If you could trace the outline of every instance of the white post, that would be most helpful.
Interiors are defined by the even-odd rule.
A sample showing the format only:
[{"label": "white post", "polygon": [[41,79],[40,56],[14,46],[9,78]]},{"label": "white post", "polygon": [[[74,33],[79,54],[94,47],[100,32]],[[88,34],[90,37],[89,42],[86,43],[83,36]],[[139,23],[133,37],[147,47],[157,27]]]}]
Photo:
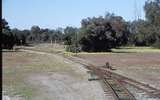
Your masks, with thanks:
[{"label": "white post", "polygon": [[56,49],[56,40],[55,38],[54,46]]},{"label": "white post", "polygon": [[52,38],[51,40],[51,46],[52,44]]}]

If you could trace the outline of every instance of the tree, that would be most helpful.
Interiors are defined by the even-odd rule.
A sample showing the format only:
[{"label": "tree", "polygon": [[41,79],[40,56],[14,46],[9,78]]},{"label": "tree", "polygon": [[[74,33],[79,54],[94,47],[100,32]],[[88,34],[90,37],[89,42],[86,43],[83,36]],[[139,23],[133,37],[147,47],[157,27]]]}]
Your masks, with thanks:
[{"label": "tree", "polygon": [[41,39],[40,40],[44,42],[50,41],[49,40],[49,31],[51,30],[47,29],[41,29]]},{"label": "tree", "polygon": [[[106,17],[105,20],[108,20],[110,22],[113,29],[116,33],[116,39],[117,43],[116,43],[118,46],[125,45],[127,44],[129,35],[130,33],[129,34],[128,24],[129,26],[128,22],[127,22],[120,16],[116,16],[113,14],[109,15],[108,13],[105,17]],[[108,14],[108,18],[107,16]]]},{"label": "tree", "polygon": [[26,45],[27,43],[26,44],[27,38],[30,34],[30,31],[28,30],[20,30],[16,28],[12,29],[11,30],[11,31],[15,38],[16,45]]},{"label": "tree", "polygon": [[56,29],[54,35],[56,41],[58,42],[62,42],[63,36],[63,29],[59,27],[59,28]]},{"label": "tree", "polygon": [[132,32],[134,35],[134,37],[132,37],[132,40],[136,46],[146,46],[147,44],[147,30],[146,32],[147,23],[143,20],[139,20],[137,21],[133,21],[131,25],[132,31]]},{"label": "tree", "polygon": [[144,8],[147,21],[152,24],[160,26],[160,0],[156,0],[152,1],[148,0],[145,4]]},{"label": "tree", "polygon": [[78,45],[77,44],[77,40],[78,42],[77,37],[78,29],[73,27],[69,27],[69,26],[64,29],[64,34],[63,38],[64,42],[65,45],[69,45],[67,47],[67,51],[70,51],[74,52],[78,51],[76,50]]},{"label": "tree", "polygon": [[159,47],[160,47],[160,45],[158,45],[160,41],[160,0],[155,0],[153,1],[147,1],[145,4],[144,8],[147,21],[148,22],[150,27],[145,29],[150,29],[149,33],[152,34],[152,38],[155,40],[154,43],[150,43],[155,45]]},{"label": "tree", "polygon": [[77,29],[72,27],[66,27],[64,30],[64,40],[66,45],[71,45],[73,41],[72,42],[74,35],[75,37],[75,35],[77,31]]},{"label": "tree", "polygon": [[32,26],[30,32],[31,30],[31,33],[30,40],[35,42],[39,42],[40,40],[40,30],[41,30],[39,26],[34,26],[36,25]]},{"label": "tree", "polygon": [[29,35],[31,34],[30,30],[24,29],[26,30],[22,30],[21,32],[22,34],[21,41],[22,39],[22,44],[25,45],[29,44],[27,43],[28,39],[27,41]]},{"label": "tree", "polygon": [[129,25],[130,29],[130,33],[131,33],[129,37],[130,38],[130,42],[131,42],[137,46],[150,46],[154,45],[158,46],[155,44],[160,44],[159,41],[160,43],[160,0],[149,0],[147,1],[146,2],[144,8],[146,20],[142,20],[140,19],[132,22],[130,26]]},{"label": "tree", "polygon": [[82,45],[82,50],[91,52],[94,51],[94,52],[101,51],[110,51],[111,48],[114,48],[121,45],[125,45],[127,43],[128,39],[129,30],[128,29],[127,24],[123,19],[123,18],[119,16],[114,16],[116,15],[112,14],[107,13],[105,17],[103,17],[101,16],[96,18],[96,17],[84,19],[81,22],[81,27],[79,36],[81,37],[80,41],[81,47]]},{"label": "tree", "polygon": [[7,49],[13,49],[13,47],[15,44],[15,38],[13,34],[12,35],[9,25],[8,27],[8,22],[4,19],[2,19],[2,24],[1,22],[2,28],[2,46],[1,44],[2,48]]}]

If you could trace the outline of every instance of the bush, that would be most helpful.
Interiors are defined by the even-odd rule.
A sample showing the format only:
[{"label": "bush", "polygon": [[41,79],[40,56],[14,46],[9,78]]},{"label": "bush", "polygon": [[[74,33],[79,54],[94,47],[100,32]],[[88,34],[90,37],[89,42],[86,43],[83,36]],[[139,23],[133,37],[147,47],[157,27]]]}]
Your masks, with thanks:
[{"label": "bush", "polygon": [[153,47],[158,48],[160,49],[160,40],[156,42],[153,44]]},{"label": "bush", "polygon": [[66,51],[76,53],[76,52],[80,52],[81,50],[79,46],[77,47],[74,45],[67,45],[66,50]]}]

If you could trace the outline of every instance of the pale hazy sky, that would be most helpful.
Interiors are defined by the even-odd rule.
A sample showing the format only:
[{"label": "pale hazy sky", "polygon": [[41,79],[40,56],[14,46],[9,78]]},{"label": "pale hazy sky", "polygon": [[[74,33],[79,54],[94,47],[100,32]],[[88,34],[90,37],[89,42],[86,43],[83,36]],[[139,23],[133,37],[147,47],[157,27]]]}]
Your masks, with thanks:
[{"label": "pale hazy sky", "polygon": [[29,29],[33,25],[37,25],[43,28],[54,28],[61,27],[63,28],[67,26],[80,27],[81,23],[80,23],[83,18],[91,17],[96,16],[104,16],[106,12],[110,12],[123,17],[125,20],[130,21],[134,20],[135,16],[135,3],[137,6],[138,11],[142,13],[138,15],[141,15],[141,18],[145,18],[144,17],[143,7],[146,0],[137,0],[137,4],[135,2],[136,0],[2,0],[2,17],[6,19],[9,23],[10,28],[14,28],[16,27],[20,29]]}]

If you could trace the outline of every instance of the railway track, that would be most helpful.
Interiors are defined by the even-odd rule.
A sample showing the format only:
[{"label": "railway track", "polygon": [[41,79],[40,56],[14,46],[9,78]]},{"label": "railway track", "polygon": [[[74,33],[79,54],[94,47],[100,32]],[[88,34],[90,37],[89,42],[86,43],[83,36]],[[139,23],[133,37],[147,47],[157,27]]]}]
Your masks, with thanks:
[{"label": "railway track", "polygon": [[[156,100],[160,100],[160,90],[159,90],[148,85],[129,78],[118,74],[112,71],[102,67],[97,67],[88,63],[87,63],[81,59],[80,59],[76,57],[70,57],[67,59],[73,60],[71,61],[79,63],[83,65],[88,69],[93,72],[100,77],[101,81],[102,79],[104,83],[110,91],[107,91],[107,92],[104,90],[108,96],[108,93],[111,93],[115,100],[137,100],[135,99],[141,100],[150,100],[149,98]],[[140,99],[138,97],[136,98],[137,95],[133,95],[133,92],[131,94],[130,89],[132,86],[132,90],[134,89],[136,90],[136,94],[141,94],[145,99],[142,98]]]},{"label": "railway track", "polygon": [[106,69],[102,68],[101,67],[101,72],[107,76],[109,76],[115,79],[116,79],[124,85],[127,85],[125,84],[132,86],[133,86],[133,87],[145,92],[147,94],[152,98],[159,98],[158,100],[160,100],[160,94],[160,90],[157,89],[152,87],[147,84],[142,83],[129,78],[118,74],[110,71]]},{"label": "railway track", "polygon": [[136,100],[134,96],[125,88],[117,81],[110,78],[111,79],[108,79],[104,78],[103,80],[106,85],[108,88],[108,90],[109,88],[114,96],[115,100]]},{"label": "railway track", "polygon": [[[84,66],[91,71],[92,71],[97,75],[98,75],[104,84],[107,89],[104,89],[106,95],[109,96],[107,95],[113,96],[115,100],[146,100],[160,100],[160,90],[159,90],[148,85],[137,81],[126,77],[118,74],[112,71],[102,67],[97,67],[89,63],[87,63],[82,59],[76,57],[70,56],[72,57],[65,57],[64,55],[62,56],[74,62],[79,63]],[[134,97],[138,95],[133,95],[133,92],[128,89],[131,87],[135,89],[134,92],[136,91],[137,92],[143,95],[146,95],[150,97],[148,98],[154,98],[152,99],[142,99],[144,98],[138,99]],[[49,54],[51,54],[50,52]],[[111,98],[110,100],[112,100]]]},{"label": "railway track", "polygon": [[107,95],[111,93],[114,98],[114,100],[136,100],[134,96],[128,91],[128,89],[123,86],[120,82],[113,78],[109,76],[107,76],[101,72],[102,71],[97,68],[93,68],[95,69],[89,69],[93,71],[93,73],[95,73],[103,82],[107,87],[107,88],[108,89],[104,90]]}]

